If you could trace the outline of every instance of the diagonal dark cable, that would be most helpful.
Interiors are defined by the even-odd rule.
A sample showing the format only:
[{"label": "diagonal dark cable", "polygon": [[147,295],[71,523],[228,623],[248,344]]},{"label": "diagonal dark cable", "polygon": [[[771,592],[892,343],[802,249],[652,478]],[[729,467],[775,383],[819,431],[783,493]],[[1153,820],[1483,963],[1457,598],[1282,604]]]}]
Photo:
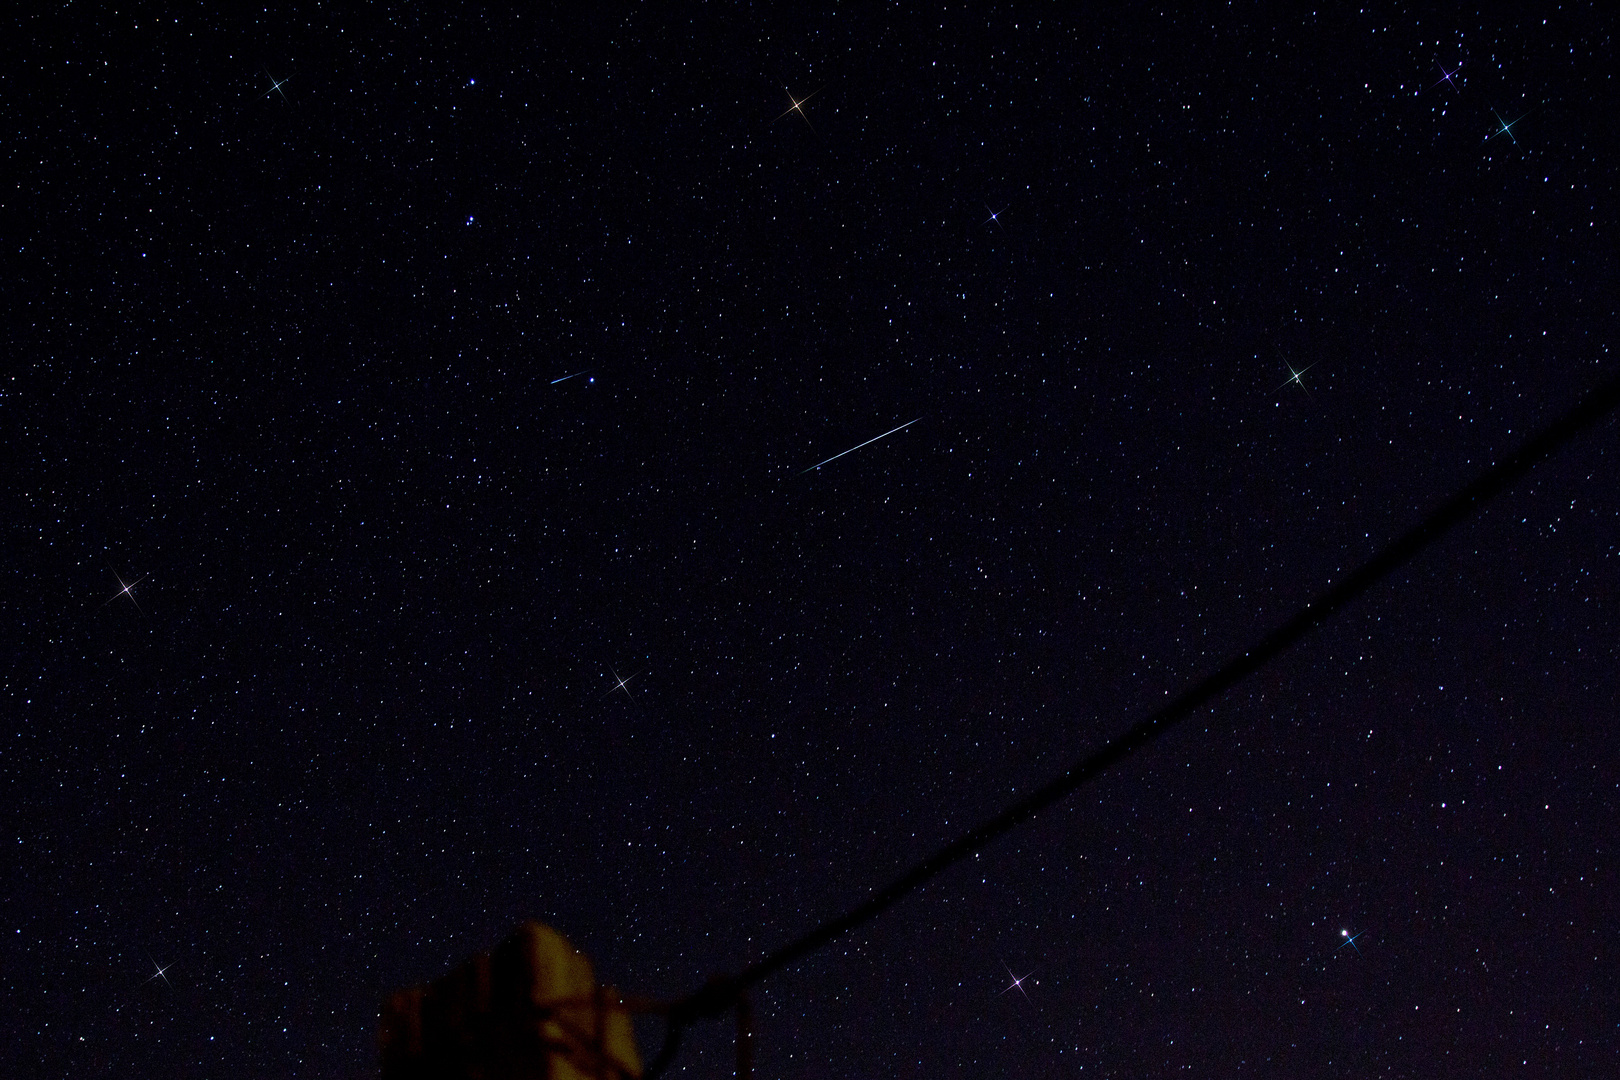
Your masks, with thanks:
[{"label": "diagonal dark cable", "polygon": [[669,1008],[665,1045],[644,1074],[650,1079],[660,1073],[677,1051],[682,1029],[697,1019],[716,1016],[732,1007],[747,988],[868,921],[953,864],[1029,820],[1154,739],[1204,705],[1290,648],[1324,621],[1430,545],[1584,429],[1601,420],[1620,403],[1620,377],[1600,384],[1570,410],[1430,513],[1428,517],[1368,559],[1261,640],[1255,648],[1230,661],[1088,757],[1005,810],[941,848],[845,914],[825,922],[734,975],[716,978]]}]

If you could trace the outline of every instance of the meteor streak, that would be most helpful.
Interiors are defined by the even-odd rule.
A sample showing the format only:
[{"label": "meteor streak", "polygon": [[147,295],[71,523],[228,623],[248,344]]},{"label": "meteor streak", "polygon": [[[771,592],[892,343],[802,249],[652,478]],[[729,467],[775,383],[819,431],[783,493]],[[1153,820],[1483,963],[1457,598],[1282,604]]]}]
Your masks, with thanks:
[{"label": "meteor streak", "polygon": [[801,475],[819,468],[830,462],[882,439],[915,423],[923,418],[919,417],[871,439],[822,461],[801,471]]}]

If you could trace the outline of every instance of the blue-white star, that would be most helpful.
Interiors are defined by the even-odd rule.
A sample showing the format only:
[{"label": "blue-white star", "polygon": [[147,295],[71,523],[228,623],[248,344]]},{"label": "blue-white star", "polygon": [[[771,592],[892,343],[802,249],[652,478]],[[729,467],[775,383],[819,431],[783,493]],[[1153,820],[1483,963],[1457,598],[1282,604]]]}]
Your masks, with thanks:
[{"label": "blue-white star", "polygon": [[1512,121],[1506,121],[1493,108],[1492,112],[1498,122],[1498,128],[1488,135],[1484,141],[1488,142],[1500,135],[1507,135],[1512,143],[1516,145],[1517,141],[1512,129],[1519,122],[1529,113],[1523,113]]},{"label": "blue-white star", "polygon": [[628,687],[629,683],[640,674],[640,672],[634,673],[627,677],[621,677],[617,675],[617,672],[610,668],[616,684],[608,690],[604,696],[608,696],[617,691],[623,691],[627,698],[632,698]]},{"label": "blue-white star", "polygon": [[126,598],[144,614],[144,610],[140,606],[136,600],[133,591],[136,585],[144,580],[144,575],[126,584],[115,571],[115,577],[121,586],[120,590],[103,603],[103,607],[121,598]]},{"label": "blue-white star", "polygon": [[1031,978],[1033,972],[1027,974],[1023,976],[1016,976],[1009,967],[1007,970],[1011,983],[1001,992],[1003,995],[1017,989],[1028,1000],[1028,992],[1024,990],[1023,983]]}]

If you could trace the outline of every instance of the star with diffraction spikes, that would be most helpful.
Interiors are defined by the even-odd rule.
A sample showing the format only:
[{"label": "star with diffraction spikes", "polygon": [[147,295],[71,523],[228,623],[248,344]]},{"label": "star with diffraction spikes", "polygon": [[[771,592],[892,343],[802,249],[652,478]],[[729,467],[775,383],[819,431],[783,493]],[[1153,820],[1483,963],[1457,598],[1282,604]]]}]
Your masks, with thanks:
[{"label": "star with diffraction spikes", "polygon": [[1023,984],[1032,977],[1033,972],[1020,976],[1015,975],[1011,969],[1007,966],[1007,973],[1012,982],[1000,992],[1003,996],[1015,989],[1029,1001],[1029,996]]},{"label": "star with diffraction spikes", "polygon": [[144,615],[144,610],[140,606],[133,593],[134,587],[144,580],[144,575],[126,584],[115,571],[115,576],[121,587],[119,591],[103,603],[103,607],[121,598],[127,598]]},{"label": "star with diffraction spikes", "polygon": [[1361,955],[1357,939],[1364,935],[1365,931],[1358,932],[1352,935],[1347,929],[1341,930],[1341,935],[1345,940],[1336,948],[1335,952],[1341,951],[1344,947],[1348,946],[1353,948],[1357,955]]},{"label": "star with diffraction spikes", "polygon": [[[172,983],[168,978],[166,972],[176,965],[172,961],[166,965],[159,964],[149,952],[147,954],[155,969],[155,973],[149,976],[141,983],[141,988],[154,981],[161,979],[167,987],[172,988]],[[120,1012],[134,1001],[141,991],[137,990],[135,996],[115,1007],[114,1012]]]},{"label": "star with diffraction spikes", "polygon": [[813,131],[815,130],[808,118],[803,106],[824,88],[819,88],[801,99],[795,99],[791,92],[784,89],[790,102],[789,107],[776,117],[773,123],[793,113],[797,113]]},{"label": "star with diffraction spikes", "polygon": [[167,965],[159,965],[155,959],[148,954],[156,970],[155,974],[149,977],[145,981],[149,983],[161,977],[166,985],[172,986],[165,972],[174,966],[173,962]]},{"label": "star with diffraction spikes", "polygon": [[1289,363],[1290,376],[1274,389],[1280,390],[1292,384],[1299,386],[1309,396],[1310,392],[1303,382],[1302,376],[1317,364],[1313,363],[1297,370]]},{"label": "star with diffraction spikes", "polygon": [[1461,66],[1460,62],[1458,68],[1448,72],[1441,63],[1437,65],[1442,73],[1442,78],[1438,80],[1430,86],[1430,90],[1443,84],[1448,84],[1454,88],[1458,85],[1455,81],[1455,77],[1460,71]]},{"label": "star with diffraction spikes", "polygon": [[278,80],[266,70],[267,77],[271,80],[271,88],[263,95],[266,99],[275,94],[280,94],[284,101],[288,100],[287,96],[282,88],[290,79],[290,75],[285,78]]},{"label": "star with diffraction spikes", "polygon": [[627,677],[618,676],[616,670],[610,668],[616,684],[603,695],[605,697],[622,690],[626,697],[632,700],[628,684],[641,673],[637,672]]},{"label": "star with diffraction spikes", "polygon": [[1487,135],[1484,141],[1489,142],[1501,135],[1506,135],[1516,147],[1517,140],[1512,128],[1529,114],[1525,112],[1511,121],[1505,121],[1495,109],[1492,110],[1498,125],[1497,129]]}]

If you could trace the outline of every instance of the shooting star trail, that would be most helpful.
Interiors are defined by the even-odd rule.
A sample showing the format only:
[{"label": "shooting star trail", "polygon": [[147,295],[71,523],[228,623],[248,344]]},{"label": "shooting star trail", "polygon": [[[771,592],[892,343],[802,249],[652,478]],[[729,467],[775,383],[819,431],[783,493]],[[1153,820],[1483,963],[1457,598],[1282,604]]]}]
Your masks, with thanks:
[{"label": "shooting star trail", "polygon": [[556,379],[551,380],[551,385],[555,385],[559,383],[578,376],[590,373],[593,369],[588,369]]},{"label": "shooting star trail", "polygon": [[801,475],[818,468],[830,462],[880,440],[917,422],[922,416],[875,437],[815,464],[801,471]]}]

